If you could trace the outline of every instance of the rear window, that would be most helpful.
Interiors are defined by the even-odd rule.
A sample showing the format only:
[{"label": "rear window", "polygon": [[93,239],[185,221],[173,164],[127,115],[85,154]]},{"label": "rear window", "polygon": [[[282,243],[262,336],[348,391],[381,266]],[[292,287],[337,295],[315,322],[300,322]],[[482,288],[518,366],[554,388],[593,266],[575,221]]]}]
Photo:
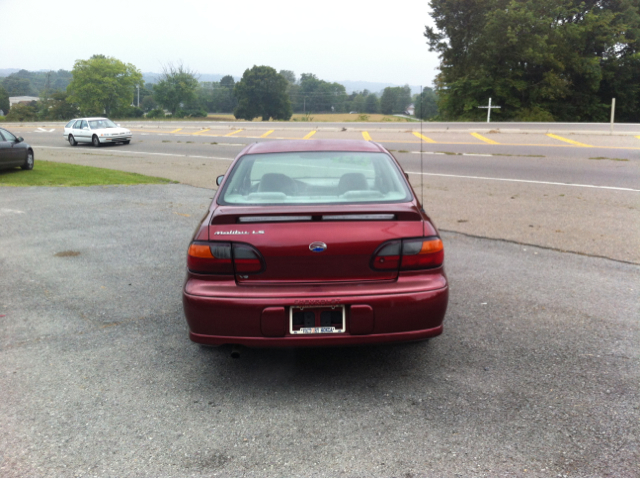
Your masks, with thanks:
[{"label": "rear window", "polygon": [[344,152],[289,152],[257,155],[246,155],[241,158],[230,173],[219,199],[219,204],[230,205],[273,204],[321,204],[403,202],[410,201],[411,195],[403,175],[395,163],[386,153]]}]

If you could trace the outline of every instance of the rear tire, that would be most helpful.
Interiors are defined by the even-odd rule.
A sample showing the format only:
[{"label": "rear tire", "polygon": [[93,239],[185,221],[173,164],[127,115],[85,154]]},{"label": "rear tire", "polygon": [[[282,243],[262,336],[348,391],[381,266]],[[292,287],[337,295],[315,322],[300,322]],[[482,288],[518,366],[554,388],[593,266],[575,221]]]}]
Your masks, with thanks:
[{"label": "rear tire", "polygon": [[101,144],[97,136],[94,135],[92,138],[92,145],[95,147],[100,147],[101,145]]},{"label": "rear tire", "polygon": [[26,170],[32,170],[34,166],[34,156],[33,151],[29,150],[27,154],[27,157],[24,164],[22,166],[21,164],[21,169]]},{"label": "rear tire", "polygon": [[78,144],[74,137],[70,134],[68,138],[68,140],[71,146],[76,146]]},{"label": "rear tire", "polygon": [[130,140],[125,140],[123,143],[126,145],[130,144]]}]

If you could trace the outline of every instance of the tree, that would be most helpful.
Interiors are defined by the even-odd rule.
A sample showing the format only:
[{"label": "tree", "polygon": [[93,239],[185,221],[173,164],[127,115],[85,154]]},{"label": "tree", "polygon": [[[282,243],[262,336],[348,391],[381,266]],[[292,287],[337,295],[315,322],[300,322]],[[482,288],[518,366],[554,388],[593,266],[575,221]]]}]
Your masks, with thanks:
[{"label": "tree", "polygon": [[427,120],[433,118],[438,114],[437,99],[436,93],[430,87],[425,87],[422,92],[414,96],[414,104],[415,116],[423,120]]},{"label": "tree", "polygon": [[7,91],[0,84],[0,108],[4,113],[5,116],[9,111],[10,107],[9,95]]},{"label": "tree", "polygon": [[120,109],[128,107],[133,101],[135,86],[141,84],[142,78],[140,71],[131,64],[126,64],[112,57],[107,57],[103,55],[95,55],[87,60],[76,60],[72,73],[73,78],[67,89],[69,96],[68,101],[78,104],[82,112],[87,115],[100,115],[104,114],[108,116]]},{"label": "tree", "polygon": [[502,107],[498,114],[504,119],[578,121],[606,121],[611,97],[624,98],[617,114],[628,121],[640,119],[640,14],[636,0],[430,0],[436,28],[427,27],[425,33],[431,50],[440,53],[440,73],[436,79],[440,116],[444,119],[480,119],[484,114],[477,106],[485,105],[489,97]]},{"label": "tree", "polygon": [[242,78],[234,87],[234,94],[238,101],[238,105],[234,111],[234,117],[251,121],[258,116],[262,117],[262,121],[267,121],[272,118],[276,120],[289,120],[292,115],[291,103],[287,93],[287,80],[274,69],[267,66],[255,66],[245,71]]},{"label": "tree", "polygon": [[2,85],[7,92],[10,97],[21,96],[33,96],[35,92],[32,88],[30,80],[26,78],[21,77],[16,73],[15,73],[8,76],[2,81]]},{"label": "tree", "polygon": [[379,113],[380,111],[380,102],[376,95],[374,94],[370,94],[366,96],[365,103],[365,112],[368,113]]},{"label": "tree", "polygon": [[39,109],[38,118],[44,120],[67,120],[79,116],[80,113],[77,105],[69,102],[68,93],[64,91],[55,91],[47,96],[43,94],[39,102],[38,103]]},{"label": "tree", "polygon": [[399,113],[404,113],[411,102],[411,88],[406,84],[404,87],[386,87],[383,92],[380,102],[380,105],[382,113],[387,115]]},{"label": "tree", "polygon": [[190,70],[181,63],[176,66],[170,63],[163,67],[163,72],[158,83],[154,85],[154,99],[164,108],[170,111],[172,115],[176,114],[181,105],[191,102],[196,99],[196,91],[198,84],[196,73]]},{"label": "tree", "polygon": [[287,81],[290,84],[296,84],[297,80],[296,76],[294,72],[289,70],[280,70],[279,74],[283,76]]},{"label": "tree", "polygon": [[18,103],[20,104],[14,104],[9,113],[6,117],[7,121],[17,121],[21,122],[26,121],[35,121],[37,118],[37,110],[35,105],[36,103],[35,101],[28,104]]}]

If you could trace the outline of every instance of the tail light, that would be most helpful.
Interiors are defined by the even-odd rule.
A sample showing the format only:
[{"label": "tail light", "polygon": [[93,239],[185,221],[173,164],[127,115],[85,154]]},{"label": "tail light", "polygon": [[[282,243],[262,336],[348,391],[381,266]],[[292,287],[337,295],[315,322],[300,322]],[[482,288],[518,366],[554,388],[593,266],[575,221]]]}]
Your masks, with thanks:
[{"label": "tail light", "polygon": [[255,274],[263,271],[264,265],[262,257],[256,249],[246,244],[237,244],[233,243],[233,258],[236,274],[246,274],[250,273]]},{"label": "tail light", "polygon": [[243,244],[215,242],[208,243],[202,242],[195,242],[190,245],[188,252],[187,265],[190,270],[197,273],[214,274],[254,274],[264,271],[264,260],[258,251],[249,245]]},{"label": "tail light", "polygon": [[412,270],[434,268],[442,265],[444,260],[444,253],[443,244],[440,238],[436,237],[406,239],[385,243],[378,248],[373,257],[371,265],[374,270]]}]

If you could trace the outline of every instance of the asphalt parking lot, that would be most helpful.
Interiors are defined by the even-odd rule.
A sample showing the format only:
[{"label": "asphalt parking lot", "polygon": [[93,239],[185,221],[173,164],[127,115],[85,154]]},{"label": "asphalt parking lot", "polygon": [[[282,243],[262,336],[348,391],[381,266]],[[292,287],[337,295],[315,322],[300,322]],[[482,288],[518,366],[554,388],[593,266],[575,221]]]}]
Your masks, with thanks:
[{"label": "asphalt parking lot", "polygon": [[295,350],[245,350],[240,360],[231,360],[228,348],[206,349],[190,343],[180,305],[186,247],[193,230],[209,203],[213,191],[186,185],[150,185],[125,187],[55,188],[0,188],[0,476],[529,476],[533,477],[640,476],[640,385],[638,307],[639,265],[455,233],[444,233],[452,297],[443,335],[428,342],[363,348]]}]

